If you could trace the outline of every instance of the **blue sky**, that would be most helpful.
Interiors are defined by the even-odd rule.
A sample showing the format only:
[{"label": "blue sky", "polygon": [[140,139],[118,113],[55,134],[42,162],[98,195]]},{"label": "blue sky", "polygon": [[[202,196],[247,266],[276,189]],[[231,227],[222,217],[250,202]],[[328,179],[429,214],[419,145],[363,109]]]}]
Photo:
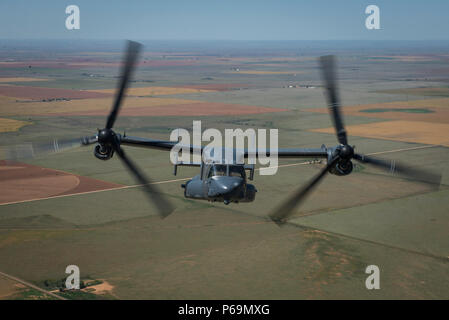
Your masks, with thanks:
[{"label": "blue sky", "polygon": [[[239,0],[167,0],[163,1],[141,0],[67,0],[1,0],[0,5],[0,39],[125,39],[212,40],[449,40],[449,1],[445,0],[418,1],[414,0],[374,0],[370,1],[358,0],[272,0]],[[78,5],[81,13],[81,29],[68,31],[65,27],[65,7],[73,4]],[[366,30],[365,25],[365,8],[372,4],[379,6],[381,30]]]}]

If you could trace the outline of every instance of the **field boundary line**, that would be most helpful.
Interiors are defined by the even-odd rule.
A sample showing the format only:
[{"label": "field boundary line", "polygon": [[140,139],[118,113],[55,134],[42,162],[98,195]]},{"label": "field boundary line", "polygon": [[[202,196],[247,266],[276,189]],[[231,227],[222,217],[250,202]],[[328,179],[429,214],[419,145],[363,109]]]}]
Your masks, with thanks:
[{"label": "field boundary line", "polygon": [[[69,197],[90,194],[105,192],[109,191],[130,189],[135,188],[142,187],[142,184],[132,185],[126,186],[109,188],[98,190],[59,195],[40,198],[30,199],[25,200],[15,201],[4,203],[0,203],[0,206],[3,206],[17,204],[31,202]],[[427,145],[421,146],[408,148],[404,148],[392,150],[369,153],[366,155],[375,155],[392,153],[399,152],[416,150],[437,147],[441,147],[438,145]],[[307,161],[276,166],[275,168],[282,168],[317,163],[313,160]],[[185,178],[168,180],[164,180],[150,183],[152,185],[171,183],[184,181],[192,179],[192,177],[188,177],[190,178]],[[69,172],[61,171],[63,170],[51,169],[69,174]],[[266,168],[257,168],[257,171],[263,170]]]}]

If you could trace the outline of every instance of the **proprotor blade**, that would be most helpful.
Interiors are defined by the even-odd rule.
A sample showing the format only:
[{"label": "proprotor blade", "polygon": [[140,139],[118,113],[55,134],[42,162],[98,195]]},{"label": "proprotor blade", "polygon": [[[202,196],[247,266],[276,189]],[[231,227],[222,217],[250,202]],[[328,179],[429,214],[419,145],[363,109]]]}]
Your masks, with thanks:
[{"label": "proprotor blade", "polygon": [[438,188],[441,182],[442,176],[441,174],[424,170],[414,168],[400,163],[393,160],[386,160],[367,156],[359,154],[355,154],[354,159],[364,163],[369,164],[389,172],[393,174],[396,173],[407,178],[417,181],[426,183],[434,187]]},{"label": "proprotor blade", "polygon": [[281,225],[285,223],[290,216],[294,213],[294,209],[300,205],[304,201],[308,195],[318,184],[323,178],[330,169],[339,161],[339,157],[336,157],[329,163],[309,182],[304,186],[302,186],[289,196],[286,201],[276,208],[269,216],[276,224]]},{"label": "proprotor blade", "polygon": [[333,122],[336,132],[339,143],[343,145],[347,145],[347,134],[343,122],[341,115],[339,99],[337,89],[336,79],[335,56],[331,55],[332,56],[324,56],[320,57],[320,61],[322,72],[323,79],[326,87],[326,94],[328,102],[329,109]]},{"label": "proprotor blade", "polygon": [[126,155],[124,151],[119,144],[113,144],[113,147],[116,153],[130,172],[134,175],[136,179],[142,186],[145,190],[148,196],[150,201],[154,203],[156,206],[160,216],[164,218],[173,212],[174,208],[172,204],[166,199],[156,186],[151,185],[151,181]]},{"label": "proprotor blade", "polygon": [[110,130],[113,126],[117,117],[126,90],[136,62],[139,53],[142,46],[141,44],[133,41],[128,41],[127,54],[122,69],[121,76],[116,97],[110,114],[107,119],[106,128]]}]

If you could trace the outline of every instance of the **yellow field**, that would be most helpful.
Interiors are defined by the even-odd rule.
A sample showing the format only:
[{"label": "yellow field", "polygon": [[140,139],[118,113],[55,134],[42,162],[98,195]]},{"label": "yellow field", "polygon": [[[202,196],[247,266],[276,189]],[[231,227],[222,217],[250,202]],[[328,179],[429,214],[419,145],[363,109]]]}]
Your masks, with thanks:
[{"label": "yellow field", "polygon": [[[449,124],[437,123],[431,123],[420,121],[389,121],[365,124],[348,126],[347,129],[349,135],[356,136],[378,139],[391,140],[427,144],[449,146]],[[313,132],[335,134],[335,129],[332,127],[328,128],[310,130]]]},{"label": "yellow field", "polygon": [[[24,102],[22,99],[20,102],[16,102],[16,98],[0,97],[0,116],[29,115],[37,115],[60,114],[87,111],[108,111],[112,106],[113,98],[83,99],[79,99],[67,101],[39,102]],[[133,108],[159,106],[178,104],[189,104],[199,102],[194,100],[177,99],[173,98],[148,98],[128,97],[124,102],[123,108],[131,107]]]},{"label": "yellow field", "polygon": [[[210,92],[214,90],[209,90],[189,88],[164,87],[142,87],[140,88],[131,88],[127,90],[127,94],[133,96],[152,96],[163,95],[184,94],[193,93],[206,92]],[[101,90],[88,90],[93,92],[108,93],[115,93],[116,89],[105,89]]]},{"label": "yellow field", "polygon": [[[0,108],[3,105],[7,104],[14,103],[16,102],[17,98],[13,97],[9,97],[0,95]],[[30,100],[28,99],[22,99],[25,101]]]},{"label": "yellow field", "polygon": [[0,78],[0,83],[4,83],[19,82],[25,82],[42,81],[48,81],[51,79],[36,78],[18,77],[7,77],[5,78]]},{"label": "yellow field", "polygon": [[30,122],[22,121],[11,119],[0,118],[0,133],[5,132],[12,132],[17,131],[22,127],[26,125],[30,125],[32,123]]}]

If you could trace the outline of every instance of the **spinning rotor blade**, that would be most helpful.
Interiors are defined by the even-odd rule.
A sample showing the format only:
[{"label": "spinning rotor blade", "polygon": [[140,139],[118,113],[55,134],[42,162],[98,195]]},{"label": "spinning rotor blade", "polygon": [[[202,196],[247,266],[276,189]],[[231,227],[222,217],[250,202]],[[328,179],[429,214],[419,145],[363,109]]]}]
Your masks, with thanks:
[{"label": "spinning rotor blade", "polygon": [[152,185],[150,179],[146,177],[142,171],[127,157],[123,149],[117,144],[113,144],[114,150],[119,157],[130,172],[134,175],[136,179],[144,188],[151,202],[155,203],[160,216],[164,218],[173,212],[174,208],[170,202],[166,199],[156,186]]},{"label": "spinning rotor blade", "polygon": [[300,205],[304,201],[307,196],[318,184],[326,174],[340,159],[338,156],[329,163],[307,184],[298,189],[282,204],[274,210],[272,212],[269,216],[276,224],[281,225],[285,223],[289,217],[294,213],[294,209]]},{"label": "spinning rotor blade", "polygon": [[160,216],[163,218],[169,215],[174,209],[170,202],[164,198],[161,192],[155,186],[151,185],[151,181],[144,174],[127,156],[122,148],[113,131],[111,130],[117,117],[128,85],[137,59],[137,57],[142,45],[136,42],[128,41],[128,45],[127,52],[117,93],[110,115],[108,117],[105,129],[99,131],[98,138],[99,143],[102,144],[110,145],[122,161],[126,168],[131,172],[147,193],[148,197],[156,206]]},{"label": "spinning rotor blade", "polygon": [[384,170],[389,172],[393,174],[397,173],[405,177],[418,181],[433,185],[436,187],[440,186],[442,175],[440,174],[414,168],[397,162],[393,160],[386,160],[367,156],[359,154],[354,154],[353,158],[363,163],[367,163]]},{"label": "spinning rotor blade", "polygon": [[106,127],[107,129],[111,129],[113,126],[117,117],[127,86],[128,86],[130,77],[134,68],[137,57],[142,45],[139,43],[131,41],[128,41],[127,53],[122,70],[120,82],[115,100],[110,114],[107,120]]},{"label": "spinning rotor blade", "polygon": [[335,56],[325,56],[320,58],[323,79],[326,87],[326,92],[330,114],[336,131],[338,142],[341,144],[335,148],[335,153],[330,155],[334,157],[309,183],[296,190],[287,200],[269,214],[270,219],[279,225],[284,224],[290,216],[294,213],[294,209],[302,203],[308,195],[331,169],[341,161],[343,164],[352,159],[375,166],[384,170],[399,174],[414,180],[427,183],[438,187],[441,181],[441,175],[427,171],[417,169],[401,164],[397,163],[393,160],[384,160],[359,154],[354,154],[354,148],[348,145],[347,133],[344,126],[340,109],[340,104],[337,92],[335,65]]},{"label": "spinning rotor blade", "polygon": [[87,145],[97,142],[97,136],[92,136],[90,137],[77,138],[69,139],[56,139],[52,141],[42,142],[27,143],[11,146],[0,147],[0,159],[8,160],[12,160],[29,159],[48,154],[61,152],[78,147],[83,145]]},{"label": "spinning rotor blade", "polygon": [[325,83],[326,87],[326,92],[328,103],[329,108],[339,143],[343,145],[347,145],[347,134],[343,122],[341,115],[339,98],[338,97],[336,81],[335,56],[324,56],[320,57],[320,61],[322,72],[323,79]]}]

